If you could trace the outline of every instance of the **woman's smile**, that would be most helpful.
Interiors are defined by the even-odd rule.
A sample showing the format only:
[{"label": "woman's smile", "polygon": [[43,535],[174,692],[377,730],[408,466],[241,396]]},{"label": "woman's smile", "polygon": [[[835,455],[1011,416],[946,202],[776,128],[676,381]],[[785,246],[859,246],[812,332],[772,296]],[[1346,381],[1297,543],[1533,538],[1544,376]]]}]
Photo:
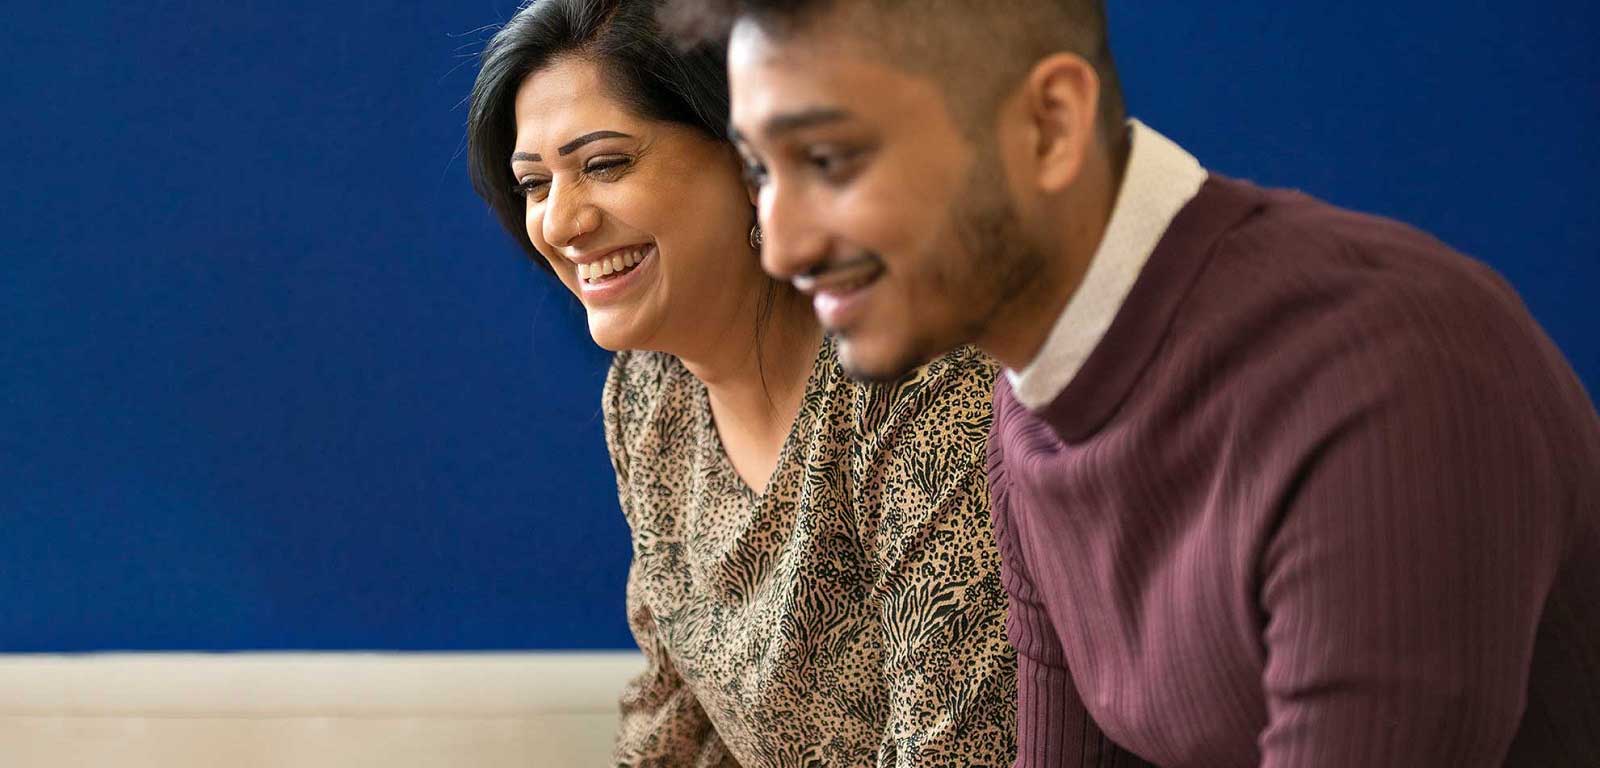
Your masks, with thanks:
[{"label": "woman's smile", "polygon": [[602,305],[620,300],[627,292],[654,263],[657,249],[654,243],[614,249],[597,259],[581,262],[576,265],[577,282],[582,300],[588,305]]}]

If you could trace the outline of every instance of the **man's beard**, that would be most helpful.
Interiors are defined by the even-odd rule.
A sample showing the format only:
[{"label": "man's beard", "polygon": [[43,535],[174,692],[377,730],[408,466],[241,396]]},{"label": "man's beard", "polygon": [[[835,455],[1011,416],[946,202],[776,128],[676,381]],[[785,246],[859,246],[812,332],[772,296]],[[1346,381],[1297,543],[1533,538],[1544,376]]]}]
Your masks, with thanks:
[{"label": "man's beard", "polygon": [[[1005,192],[1003,182],[996,178],[973,178],[968,181],[970,188],[983,190],[981,204],[968,208],[971,212],[963,216],[954,215],[957,235],[968,257],[966,274],[957,285],[966,287],[966,293],[953,306],[972,309],[962,317],[963,323],[959,332],[960,341],[950,346],[975,342],[989,334],[998,315],[1010,309],[1015,301],[1026,293],[1032,281],[1044,271],[1045,257],[1028,239],[1014,205]],[[973,177],[993,174],[981,174],[975,170]],[[954,296],[955,292],[947,291],[945,295]]]},{"label": "man's beard", "polygon": [[961,257],[929,270],[932,291],[939,299],[930,305],[950,310],[952,317],[936,318],[938,327],[915,321],[904,348],[890,363],[868,369],[855,365],[848,354],[841,356],[846,373],[859,380],[879,382],[897,381],[915,368],[958,347],[975,342],[988,334],[997,316],[1011,308],[1012,303],[1025,292],[1044,263],[1044,256],[1026,239],[1017,214],[1001,180],[994,175],[995,163],[979,162],[963,185],[968,189],[981,190],[976,201],[970,195],[959,208],[953,204],[949,216],[961,249]]}]

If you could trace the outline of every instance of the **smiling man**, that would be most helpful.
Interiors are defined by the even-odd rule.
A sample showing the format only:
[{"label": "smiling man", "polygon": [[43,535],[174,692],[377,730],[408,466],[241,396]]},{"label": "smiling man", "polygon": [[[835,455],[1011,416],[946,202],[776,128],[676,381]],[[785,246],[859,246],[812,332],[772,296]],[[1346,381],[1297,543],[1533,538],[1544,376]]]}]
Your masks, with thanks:
[{"label": "smiling man", "polygon": [[1126,751],[1162,766],[1600,766],[1600,431],[1600,420],[1576,376],[1509,287],[1488,269],[1411,227],[1209,173],[1183,148],[1124,115],[1101,2],[1090,0],[788,0],[679,0],[670,22],[691,36],[730,35],[733,127],[759,196],[766,270],[805,290],[855,376],[889,379],[943,351],[973,341],[1004,364],[989,450],[994,517],[1010,599],[1009,633],[1020,654],[1019,766],[1097,765]]}]

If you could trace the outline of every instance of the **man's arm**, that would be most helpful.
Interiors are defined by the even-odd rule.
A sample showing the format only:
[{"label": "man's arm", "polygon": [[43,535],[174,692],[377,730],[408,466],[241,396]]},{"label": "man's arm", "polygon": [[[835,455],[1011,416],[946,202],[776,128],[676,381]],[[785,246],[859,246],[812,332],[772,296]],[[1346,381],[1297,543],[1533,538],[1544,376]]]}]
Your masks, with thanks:
[{"label": "man's arm", "polygon": [[1570,506],[1555,467],[1558,463],[1524,392],[1477,360],[1439,352],[1438,346],[1407,344],[1364,377],[1331,376],[1306,391],[1304,419],[1327,419],[1315,444],[1307,446],[1278,529],[1263,554],[1260,602],[1266,616],[1264,685],[1270,722],[1260,737],[1264,766],[1500,766],[1522,717],[1537,624],[1561,557]]},{"label": "man's arm", "polygon": [[1043,605],[1028,569],[1013,527],[1009,482],[999,441],[991,436],[988,453],[988,462],[992,501],[992,522],[1001,557],[1001,572],[1008,599],[1007,636],[1017,652],[1018,711],[1017,716],[1018,748],[1015,768],[1098,767],[1112,765],[1133,768],[1149,765],[1108,739],[1089,715],[1075,687],[1055,629]]}]

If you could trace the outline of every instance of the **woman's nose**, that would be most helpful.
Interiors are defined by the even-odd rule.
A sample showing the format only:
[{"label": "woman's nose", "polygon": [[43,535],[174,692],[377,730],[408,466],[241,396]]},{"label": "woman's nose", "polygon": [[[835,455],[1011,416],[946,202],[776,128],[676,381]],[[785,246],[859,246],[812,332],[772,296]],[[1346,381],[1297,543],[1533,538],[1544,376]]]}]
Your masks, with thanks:
[{"label": "woman's nose", "polygon": [[544,204],[541,224],[543,239],[551,245],[560,248],[568,247],[584,236],[599,228],[600,212],[579,190],[552,182]]}]

